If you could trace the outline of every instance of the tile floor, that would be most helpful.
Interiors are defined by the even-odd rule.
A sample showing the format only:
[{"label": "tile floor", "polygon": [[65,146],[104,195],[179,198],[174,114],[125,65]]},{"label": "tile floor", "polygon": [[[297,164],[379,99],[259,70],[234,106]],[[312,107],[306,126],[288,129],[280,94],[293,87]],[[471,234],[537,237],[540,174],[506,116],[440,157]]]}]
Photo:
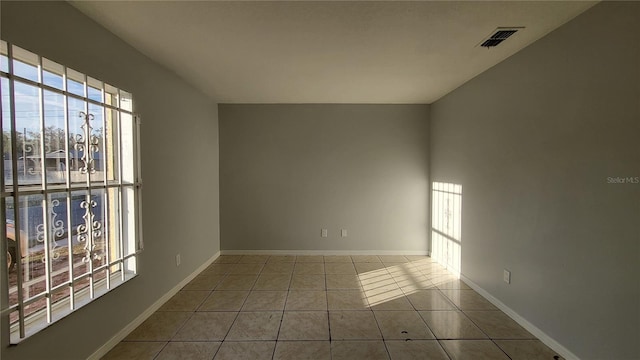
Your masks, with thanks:
[{"label": "tile floor", "polygon": [[350,359],[474,359],[562,359],[551,350],[481,296],[428,257],[422,256],[312,256],[222,255],[106,355],[103,359],[180,359],[184,360],[221,359]]}]

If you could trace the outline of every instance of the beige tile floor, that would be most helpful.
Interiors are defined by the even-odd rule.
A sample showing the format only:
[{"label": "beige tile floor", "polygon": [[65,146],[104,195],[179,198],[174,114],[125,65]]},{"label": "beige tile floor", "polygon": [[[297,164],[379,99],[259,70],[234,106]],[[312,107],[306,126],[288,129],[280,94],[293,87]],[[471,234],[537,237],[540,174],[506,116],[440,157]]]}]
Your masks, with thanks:
[{"label": "beige tile floor", "polygon": [[485,299],[427,256],[312,256],[222,255],[106,355],[103,359],[180,359],[185,360],[220,359],[368,359],[514,359],[562,359],[550,349]]}]

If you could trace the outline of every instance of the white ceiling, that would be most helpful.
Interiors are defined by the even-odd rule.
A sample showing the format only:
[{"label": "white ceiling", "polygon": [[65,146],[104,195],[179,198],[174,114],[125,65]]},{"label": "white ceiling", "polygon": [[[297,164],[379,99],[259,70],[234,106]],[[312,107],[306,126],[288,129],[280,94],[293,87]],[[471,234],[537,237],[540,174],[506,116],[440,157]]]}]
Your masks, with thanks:
[{"label": "white ceiling", "polygon": [[[362,1],[356,2],[331,1],[327,2],[303,1],[286,2],[194,1],[73,1],[72,5],[154,60],[170,69],[220,103],[432,103],[452,90],[530,44],[592,6],[596,2],[566,1],[431,2]],[[489,49],[478,47],[497,27],[525,26],[497,48]]]}]

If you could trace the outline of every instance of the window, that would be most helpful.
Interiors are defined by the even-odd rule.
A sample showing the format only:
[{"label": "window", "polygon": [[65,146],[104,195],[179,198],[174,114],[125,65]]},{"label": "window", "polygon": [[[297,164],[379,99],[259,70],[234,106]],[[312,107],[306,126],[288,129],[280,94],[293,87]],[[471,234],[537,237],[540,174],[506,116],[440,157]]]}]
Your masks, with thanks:
[{"label": "window", "polygon": [[2,246],[0,253],[0,269],[2,273],[0,307],[4,329],[9,325],[11,342],[15,343],[47,326],[136,275],[136,257],[141,248],[140,215],[139,203],[141,182],[139,166],[139,122],[133,112],[131,94],[1,40],[0,44],[1,116],[3,161],[0,165],[3,175],[0,179],[0,199]]}]

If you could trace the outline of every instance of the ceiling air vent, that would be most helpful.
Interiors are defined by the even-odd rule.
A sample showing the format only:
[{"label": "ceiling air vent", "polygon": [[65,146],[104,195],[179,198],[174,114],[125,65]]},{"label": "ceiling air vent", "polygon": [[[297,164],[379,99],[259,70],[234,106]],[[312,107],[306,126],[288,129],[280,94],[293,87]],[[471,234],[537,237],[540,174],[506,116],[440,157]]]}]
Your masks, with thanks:
[{"label": "ceiling air vent", "polygon": [[498,45],[518,31],[523,27],[515,27],[513,28],[498,28],[486,39],[479,46],[489,48],[494,47]]}]

